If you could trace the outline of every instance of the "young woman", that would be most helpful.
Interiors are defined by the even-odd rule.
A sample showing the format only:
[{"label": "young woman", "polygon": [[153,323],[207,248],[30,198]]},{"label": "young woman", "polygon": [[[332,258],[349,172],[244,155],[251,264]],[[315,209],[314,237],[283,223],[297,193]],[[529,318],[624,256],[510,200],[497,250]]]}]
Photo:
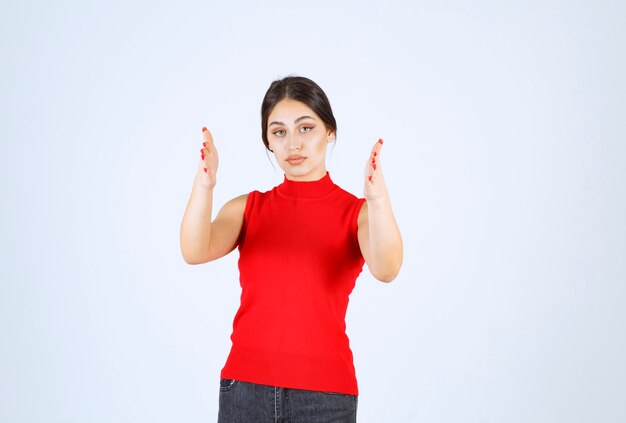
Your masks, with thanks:
[{"label": "young woman", "polygon": [[345,328],[345,317],[349,296],[365,262],[374,277],[383,282],[391,282],[399,272],[403,257],[401,236],[395,220],[382,172],[380,156],[383,140],[376,142],[367,160],[364,178],[364,198],[357,198],[332,182],[325,163],[327,146],[336,139],[337,125],[327,96],[316,83],[307,78],[291,76],[272,82],[261,105],[262,140],[285,174],[283,182],[267,192],[254,191],[227,201],[212,222],[212,202],[218,166],[218,155],[210,132],[203,127],[204,142],[191,196],[181,224],[181,249],[185,261],[192,265],[219,259],[238,247],[241,293],[241,303],[233,321],[232,347],[220,377],[218,422],[356,422],[358,393],[353,358]]}]

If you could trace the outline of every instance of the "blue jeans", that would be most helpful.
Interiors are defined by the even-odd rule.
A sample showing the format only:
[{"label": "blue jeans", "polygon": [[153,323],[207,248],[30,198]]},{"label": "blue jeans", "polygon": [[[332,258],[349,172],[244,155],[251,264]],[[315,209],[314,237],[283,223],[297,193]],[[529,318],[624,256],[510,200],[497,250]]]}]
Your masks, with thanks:
[{"label": "blue jeans", "polygon": [[256,384],[232,379],[220,379],[218,423],[356,423],[356,419],[358,396],[345,394],[285,388]]}]

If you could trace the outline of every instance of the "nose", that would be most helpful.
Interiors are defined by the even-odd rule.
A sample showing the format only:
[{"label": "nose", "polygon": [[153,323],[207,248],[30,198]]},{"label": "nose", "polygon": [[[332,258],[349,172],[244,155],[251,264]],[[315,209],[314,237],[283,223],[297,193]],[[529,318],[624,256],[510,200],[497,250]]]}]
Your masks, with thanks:
[{"label": "nose", "polygon": [[297,134],[292,134],[289,138],[289,149],[292,150],[299,150],[301,147],[301,141]]}]

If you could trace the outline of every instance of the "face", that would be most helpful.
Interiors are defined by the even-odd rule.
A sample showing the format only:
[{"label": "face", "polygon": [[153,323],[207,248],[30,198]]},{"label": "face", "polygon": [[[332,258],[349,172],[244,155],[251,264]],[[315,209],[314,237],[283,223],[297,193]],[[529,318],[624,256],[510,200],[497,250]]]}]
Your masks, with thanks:
[{"label": "face", "polygon": [[326,175],[325,158],[328,143],[334,141],[335,134],[327,129],[325,125],[318,115],[304,103],[290,99],[284,99],[276,104],[269,116],[267,134],[268,142],[277,162],[284,172],[287,179],[298,181],[313,181],[321,179]]}]

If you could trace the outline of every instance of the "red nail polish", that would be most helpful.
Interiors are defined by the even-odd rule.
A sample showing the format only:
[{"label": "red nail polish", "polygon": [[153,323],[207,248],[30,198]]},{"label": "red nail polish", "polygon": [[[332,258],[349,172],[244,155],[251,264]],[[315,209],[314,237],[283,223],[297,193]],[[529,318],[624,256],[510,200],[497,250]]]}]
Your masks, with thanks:
[{"label": "red nail polish", "polygon": [[373,169],[376,170],[376,164],[373,164]]},{"label": "red nail polish", "polygon": [[372,175],[368,176],[368,180],[371,181],[372,180],[372,176],[370,176]]},{"label": "red nail polish", "polygon": [[377,156],[377,152],[375,152],[373,154],[375,158]]},{"label": "red nail polish", "polygon": [[205,158],[204,154],[203,156],[202,154],[201,159],[204,160]]},{"label": "red nail polish", "polygon": [[207,129],[208,128],[204,127],[202,129],[203,132],[207,131]]},{"label": "red nail polish", "polygon": [[202,146],[203,145],[205,148],[206,146],[206,142],[203,142]]},{"label": "red nail polish", "polygon": [[372,159],[372,164],[376,163],[375,162],[375,159]]},{"label": "red nail polish", "polygon": [[207,167],[203,168],[205,173],[207,172],[207,168],[205,168]]},{"label": "red nail polish", "polygon": [[381,139],[380,138],[378,142],[381,144],[383,144],[383,140]]}]

